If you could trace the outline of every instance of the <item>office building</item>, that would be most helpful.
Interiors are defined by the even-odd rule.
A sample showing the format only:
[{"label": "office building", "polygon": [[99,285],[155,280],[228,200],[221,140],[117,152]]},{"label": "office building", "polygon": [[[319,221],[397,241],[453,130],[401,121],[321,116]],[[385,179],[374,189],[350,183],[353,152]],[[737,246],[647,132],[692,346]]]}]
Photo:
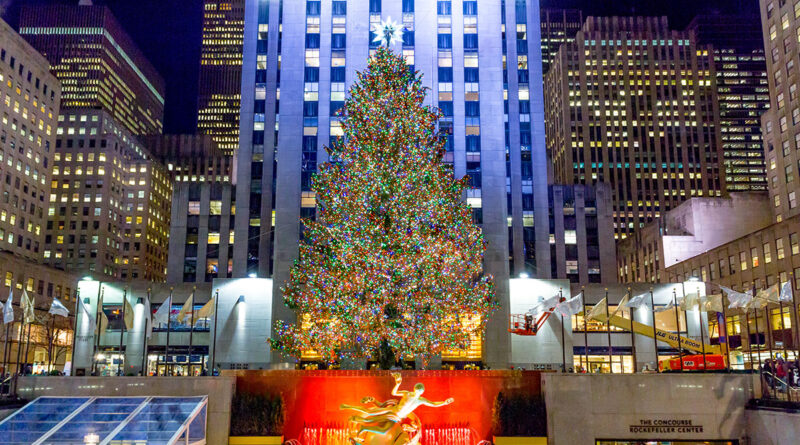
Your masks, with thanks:
[{"label": "office building", "polygon": [[70,109],[60,115],[51,189],[49,215],[46,231],[44,257],[48,264],[67,271],[99,278],[112,278],[125,281],[139,279],[164,282],[166,276],[168,235],[170,222],[171,176],[167,170],[134,135],[129,132],[106,111],[93,109]]},{"label": "office building", "polygon": [[4,21],[0,20],[0,92],[2,115],[0,130],[0,190],[2,194],[0,201],[0,249],[32,261],[41,261],[49,198],[48,183],[50,183],[56,135],[57,119],[61,97],[61,84],[50,72],[48,62]]},{"label": "office building", "polygon": [[575,36],[585,23],[582,10],[571,9],[541,8],[541,40],[542,56],[543,74],[546,75],[562,44],[574,42]]},{"label": "office building", "polygon": [[698,43],[713,46],[720,117],[720,124],[727,190],[731,192],[762,191],[767,189],[766,167],[764,159],[764,147],[762,142],[760,117],[769,107],[769,90],[766,72],[766,64],[759,17],[747,15],[700,15],[691,22],[687,29],[695,34]]},{"label": "office building", "polygon": [[245,0],[203,0],[203,28],[200,65],[198,100],[198,133],[210,135],[223,151],[228,154],[233,154],[238,147],[242,63],[244,28],[244,20]]},{"label": "office building", "polygon": [[797,35],[800,30],[800,4],[791,4],[784,2],[761,0],[762,27],[767,57],[767,69],[770,93],[770,109],[762,118],[767,170],[767,183],[774,209],[774,221],[779,222],[800,214],[800,180],[798,176],[800,168],[800,95],[797,88],[800,77],[800,55]]},{"label": "office building", "polygon": [[56,4],[52,5],[23,6],[20,17],[20,33],[34,48],[45,56],[51,65],[51,71],[62,83],[62,109],[103,109],[134,135],[159,134],[163,132],[163,124],[165,85],[164,81],[144,56],[107,7],[93,5],[88,1],[77,5]]},{"label": "office building", "polygon": [[233,168],[233,158],[225,154],[210,135],[160,135],[140,138],[152,155],[162,163],[173,177],[175,182],[186,182],[190,183],[199,182],[230,182]]},{"label": "office building", "polygon": [[572,44],[563,44],[545,80],[547,139],[548,151],[552,157],[555,182],[588,184],[605,181],[613,187],[615,236],[619,239],[629,236],[638,228],[691,197],[721,196],[725,189],[724,173],[721,169],[722,153],[713,51],[697,43],[692,33],[670,30],[666,18],[644,17],[590,17]]}]

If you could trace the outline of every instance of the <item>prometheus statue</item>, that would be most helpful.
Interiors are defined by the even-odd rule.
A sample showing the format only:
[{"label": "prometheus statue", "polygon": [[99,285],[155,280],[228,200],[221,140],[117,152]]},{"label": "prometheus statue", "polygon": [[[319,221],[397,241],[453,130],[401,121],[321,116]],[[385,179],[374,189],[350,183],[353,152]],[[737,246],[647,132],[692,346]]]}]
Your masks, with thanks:
[{"label": "prometheus statue", "polygon": [[423,383],[417,383],[412,391],[403,391],[399,390],[402,380],[400,373],[391,373],[396,383],[391,394],[399,399],[392,399],[379,403],[372,397],[365,397],[361,402],[361,406],[342,404],[339,409],[355,411],[359,414],[349,418],[349,437],[351,444],[370,445],[414,445],[419,444],[422,431],[422,425],[420,419],[413,413],[419,406],[440,407],[453,403],[455,399],[451,398],[441,402],[432,402],[422,397],[425,389]]}]

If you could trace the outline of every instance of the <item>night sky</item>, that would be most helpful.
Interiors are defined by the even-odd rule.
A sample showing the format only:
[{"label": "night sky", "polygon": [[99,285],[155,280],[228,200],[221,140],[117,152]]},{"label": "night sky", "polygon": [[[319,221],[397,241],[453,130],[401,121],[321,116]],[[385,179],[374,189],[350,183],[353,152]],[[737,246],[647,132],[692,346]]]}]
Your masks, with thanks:
[{"label": "night sky", "polygon": [[[202,0],[95,0],[95,4],[104,4],[109,6],[140,48],[167,81],[165,133],[194,133],[196,124],[197,87],[202,23]],[[696,13],[720,11],[725,12],[737,10],[758,14],[758,0],[541,0],[544,6],[583,9],[585,15],[668,15],[673,28],[684,27]],[[28,5],[60,3],[75,4],[79,0],[0,0],[0,9],[6,8],[2,17],[16,29],[20,4]]]}]

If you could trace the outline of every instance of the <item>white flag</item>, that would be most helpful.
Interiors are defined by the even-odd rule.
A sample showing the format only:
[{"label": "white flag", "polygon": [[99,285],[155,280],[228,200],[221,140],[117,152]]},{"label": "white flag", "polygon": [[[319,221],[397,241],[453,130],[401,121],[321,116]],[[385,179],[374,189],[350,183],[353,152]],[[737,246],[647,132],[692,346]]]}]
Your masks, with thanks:
[{"label": "white flag", "polygon": [[56,298],[54,298],[51,304],[51,306],[48,312],[50,314],[56,315],[64,317],[69,317],[69,310]]},{"label": "white flag", "polygon": [[788,281],[783,284],[781,288],[779,300],[782,302],[789,302],[793,301],[793,294],[792,285],[791,281]]},{"label": "white flag", "polygon": [[170,295],[165,302],[161,304],[161,305],[154,315],[153,318],[153,323],[161,325],[168,325],[169,321],[172,303],[172,296]]},{"label": "white flag", "polygon": [[649,294],[645,293],[634,297],[629,300],[625,305],[626,307],[633,308],[637,309],[646,306],[648,306]]},{"label": "white flag", "polygon": [[193,316],[194,298],[194,290],[182,307],[177,317],[177,322],[181,324],[191,324],[191,320]]},{"label": "white flag", "polygon": [[728,299],[730,303],[728,307],[732,309],[737,308],[745,308],[750,302],[753,298],[751,292],[744,293],[736,291],[730,288],[724,286],[720,286],[723,291],[727,294]]},{"label": "white flag", "polygon": [[667,311],[672,309],[676,307],[674,303],[674,299],[670,299],[667,305],[662,307],[655,308],[654,311],[655,313],[659,313]]},{"label": "white flag", "polygon": [[708,312],[723,312],[723,296],[720,294],[716,294],[701,298],[701,308]]},{"label": "white flag", "polygon": [[33,299],[27,294],[26,290],[23,289],[23,293],[21,298],[21,302],[23,307],[23,314],[25,324],[33,323],[35,320],[35,304]]},{"label": "white flag", "polygon": [[690,292],[685,295],[679,302],[681,309],[686,310],[695,310],[699,306],[700,302],[699,292]]},{"label": "white flag", "polygon": [[617,306],[613,313],[612,312],[611,317],[617,316],[617,315],[621,310],[622,308],[626,306],[629,300],[629,293],[626,293],[622,300],[620,302]]},{"label": "white flag", "polygon": [[756,298],[764,300],[764,304],[773,303],[779,303],[780,287],[777,283],[776,285],[770,286],[766,289],[762,289],[757,293]]},{"label": "white flag", "polygon": [[3,309],[3,320],[4,324],[13,323],[14,321],[13,297],[13,290],[14,289],[10,290],[8,298]]},{"label": "white flag", "polygon": [[595,319],[601,315],[606,315],[608,311],[607,298],[603,298],[598,304],[596,304],[586,316],[587,319]]},{"label": "white flag", "polygon": [[555,312],[557,312],[563,316],[571,316],[579,313],[583,311],[582,298],[581,294],[578,294],[577,296],[559,303],[557,305],[555,308]]},{"label": "white flag", "polygon": [[542,313],[551,312],[559,302],[561,297],[558,293],[552,297],[546,299],[540,296],[538,302],[527,313],[531,315],[536,315]]}]

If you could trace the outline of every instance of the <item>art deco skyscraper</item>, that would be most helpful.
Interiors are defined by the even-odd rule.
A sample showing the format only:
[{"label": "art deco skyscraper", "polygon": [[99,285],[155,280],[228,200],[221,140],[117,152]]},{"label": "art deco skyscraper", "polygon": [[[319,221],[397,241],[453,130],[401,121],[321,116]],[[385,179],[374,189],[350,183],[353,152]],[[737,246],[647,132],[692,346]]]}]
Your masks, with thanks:
[{"label": "art deco skyscraper", "polygon": [[713,52],[707,47],[699,45],[691,33],[670,30],[666,18],[626,17],[589,18],[573,44],[563,45],[545,80],[545,99],[547,114],[547,142],[554,166],[555,182],[588,184],[607,181],[613,188],[615,232],[616,238],[626,238],[637,228],[687,199],[696,196],[720,196],[725,190],[725,179],[720,167],[723,160]]},{"label": "art deco skyscraper", "polygon": [[93,6],[90,1],[75,5],[26,6],[22,8],[20,20],[20,34],[48,59],[51,65],[51,70],[62,83],[62,109],[76,109],[97,108],[106,110],[118,122],[135,135],[160,134],[163,130],[165,84],[163,80],[121,26],[108,8],[104,6]]},{"label": "art deco skyscraper", "polygon": [[238,147],[239,137],[239,123],[245,0],[204,0],[203,25],[198,97],[198,133],[210,135],[222,151],[232,155]]}]

